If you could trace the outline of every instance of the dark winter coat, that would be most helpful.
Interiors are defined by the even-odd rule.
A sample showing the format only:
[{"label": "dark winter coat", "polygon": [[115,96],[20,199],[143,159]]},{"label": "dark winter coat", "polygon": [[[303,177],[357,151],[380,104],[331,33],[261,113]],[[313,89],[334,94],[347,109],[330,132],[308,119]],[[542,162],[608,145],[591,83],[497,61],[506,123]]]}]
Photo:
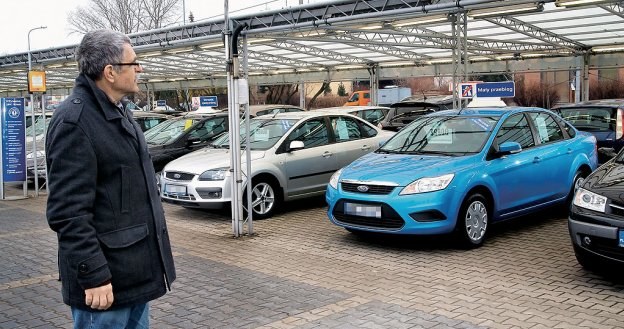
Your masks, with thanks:
[{"label": "dark winter coat", "polygon": [[83,75],[79,75],[72,93],[55,111],[51,120],[46,141],[49,192],[47,207],[47,217],[49,225],[58,234],[59,250],[59,267],[62,284],[63,299],[66,304],[86,309],[84,289],[100,286],[109,280],[112,284],[114,296],[113,308],[148,302],[163,295],[176,277],[170,243],[163,210],[157,190],[155,174],[142,132],[129,111],[117,108],[95,84],[93,80]]}]

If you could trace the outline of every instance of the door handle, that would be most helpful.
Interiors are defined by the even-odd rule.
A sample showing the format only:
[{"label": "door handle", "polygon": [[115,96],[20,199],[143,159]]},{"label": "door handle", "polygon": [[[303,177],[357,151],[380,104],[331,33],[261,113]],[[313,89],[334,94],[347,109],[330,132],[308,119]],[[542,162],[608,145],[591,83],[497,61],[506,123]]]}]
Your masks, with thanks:
[{"label": "door handle", "polygon": [[570,148],[568,148],[567,151],[568,154],[572,153],[572,149]]},{"label": "door handle", "polygon": [[367,145],[363,145],[361,148],[361,150],[369,150],[370,148],[371,147]]},{"label": "door handle", "polygon": [[537,156],[535,158],[534,156],[533,163],[539,163],[541,160],[541,158]]},{"label": "door handle", "polygon": [[322,156],[326,158],[331,157],[333,154],[331,152],[327,151],[323,153]]}]

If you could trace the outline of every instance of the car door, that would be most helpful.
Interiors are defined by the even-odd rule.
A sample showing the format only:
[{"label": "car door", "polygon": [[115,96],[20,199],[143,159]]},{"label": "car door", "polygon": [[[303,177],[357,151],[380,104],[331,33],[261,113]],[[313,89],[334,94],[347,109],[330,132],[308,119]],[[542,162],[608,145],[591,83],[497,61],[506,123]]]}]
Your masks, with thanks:
[{"label": "car door", "polygon": [[569,192],[570,188],[569,176],[570,166],[572,164],[574,155],[574,147],[570,139],[566,139],[562,129],[553,116],[548,113],[542,112],[530,112],[528,114],[532,124],[534,125],[538,142],[536,149],[540,151],[538,155],[539,167],[543,168],[540,174],[542,183],[539,187],[546,202],[565,196]]},{"label": "car door", "polygon": [[337,149],[335,144],[330,144],[329,131],[326,122],[323,117],[318,117],[306,120],[296,127],[287,137],[284,142],[287,146],[293,141],[300,141],[304,143],[305,148],[282,153],[277,157],[282,166],[286,175],[287,183],[286,193],[290,196],[299,195],[324,191],[331,176],[338,168],[337,157]]},{"label": "car door", "polygon": [[517,142],[522,146],[522,150],[518,153],[493,158],[488,160],[484,169],[494,182],[496,189],[494,197],[498,206],[499,216],[513,215],[528,205],[538,203],[543,196],[541,190],[543,165],[539,161],[535,162],[535,158],[540,156],[540,151],[535,146],[535,139],[527,118],[522,112],[506,118],[496,134],[496,138],[494,142],[500,145],[505,142]]},{"label": "car door", "polygon": [[352,117],[342,116],[330,117],[330,125],[332,129],[333,138],[339,150],[337,157],[338,168],[341,168],[349,164],[360,157],[376,149],[378,145],[374,145],[375,141],[363,130],[361,124],[365,124]]}]

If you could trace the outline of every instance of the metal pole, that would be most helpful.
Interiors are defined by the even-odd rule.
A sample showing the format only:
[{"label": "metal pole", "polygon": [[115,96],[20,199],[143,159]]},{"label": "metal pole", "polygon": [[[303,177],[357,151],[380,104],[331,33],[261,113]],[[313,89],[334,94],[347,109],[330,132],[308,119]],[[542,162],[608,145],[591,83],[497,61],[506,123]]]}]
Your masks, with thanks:
[{"label": "metal pole", "polygon": [[[32,131],[33,139],[33,150],[34,172],[34,181],[35,189],[34,196],[38,198],[38,188],[39,190],[38,178],[37,153],[35,121],[36,121],[34,102],[34,96],[32,92],[30,93],[32,122],[31,124],[33,132]],[[45,26],[42,26],[30,29],[28,33],[28,70],[30,74],[32,67],[31,53],[30,42],[30,33],[35,30],[48,28]],[[30,81],[27,82],[30,83]]]},{"label": "metal pole", "polygon": [[[248,228],[248,236],[253,235],[254,228],[253,227],[253,211],[249,211],[252,209],[252,197],[251,182],[249,178],[251,177],[251,158],[250,135],[250,104],[247,104],[245,113],[246,141],[246,169],[248,181],[247,184],[248,187],[246,192],[247,198],[247,204],[246,206],[248,210],[247,214],[248,220],[247,224]],[[248,79],[249,68],[248,61],[248,43],[247,36],[243,34],[243,78]],[[240,92],[248,93],[248,89]]]},{"label": "metal pole", "polygon": [[183,7],[183,24],[186,25],[186,15],[185,4],[185,0],[182,1]]}]

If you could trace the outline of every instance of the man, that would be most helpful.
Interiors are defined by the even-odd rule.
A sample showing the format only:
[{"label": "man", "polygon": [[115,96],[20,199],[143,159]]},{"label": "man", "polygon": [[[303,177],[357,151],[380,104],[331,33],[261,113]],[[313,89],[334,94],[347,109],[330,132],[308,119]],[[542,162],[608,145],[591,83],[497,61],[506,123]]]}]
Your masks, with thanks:
[{"label": "man", "polygon": [[121,99],[128,94],[138,92],[137,77],[142,70],[127,36],[110,30],[98,30],[86,34],[76,51],[79,73],[72,93],[55,111],[50,124],[46,141],[49,193],[47,208],[48,223],[58,236],[59,253],[58,257],[63,299],[65,303],[71,306],[74,328],[148,328],[148,302],[164,295],[176,276],[163,210],[157,190],[155,174],[142,131],[132,118],[132,114],[121,106]]}]

